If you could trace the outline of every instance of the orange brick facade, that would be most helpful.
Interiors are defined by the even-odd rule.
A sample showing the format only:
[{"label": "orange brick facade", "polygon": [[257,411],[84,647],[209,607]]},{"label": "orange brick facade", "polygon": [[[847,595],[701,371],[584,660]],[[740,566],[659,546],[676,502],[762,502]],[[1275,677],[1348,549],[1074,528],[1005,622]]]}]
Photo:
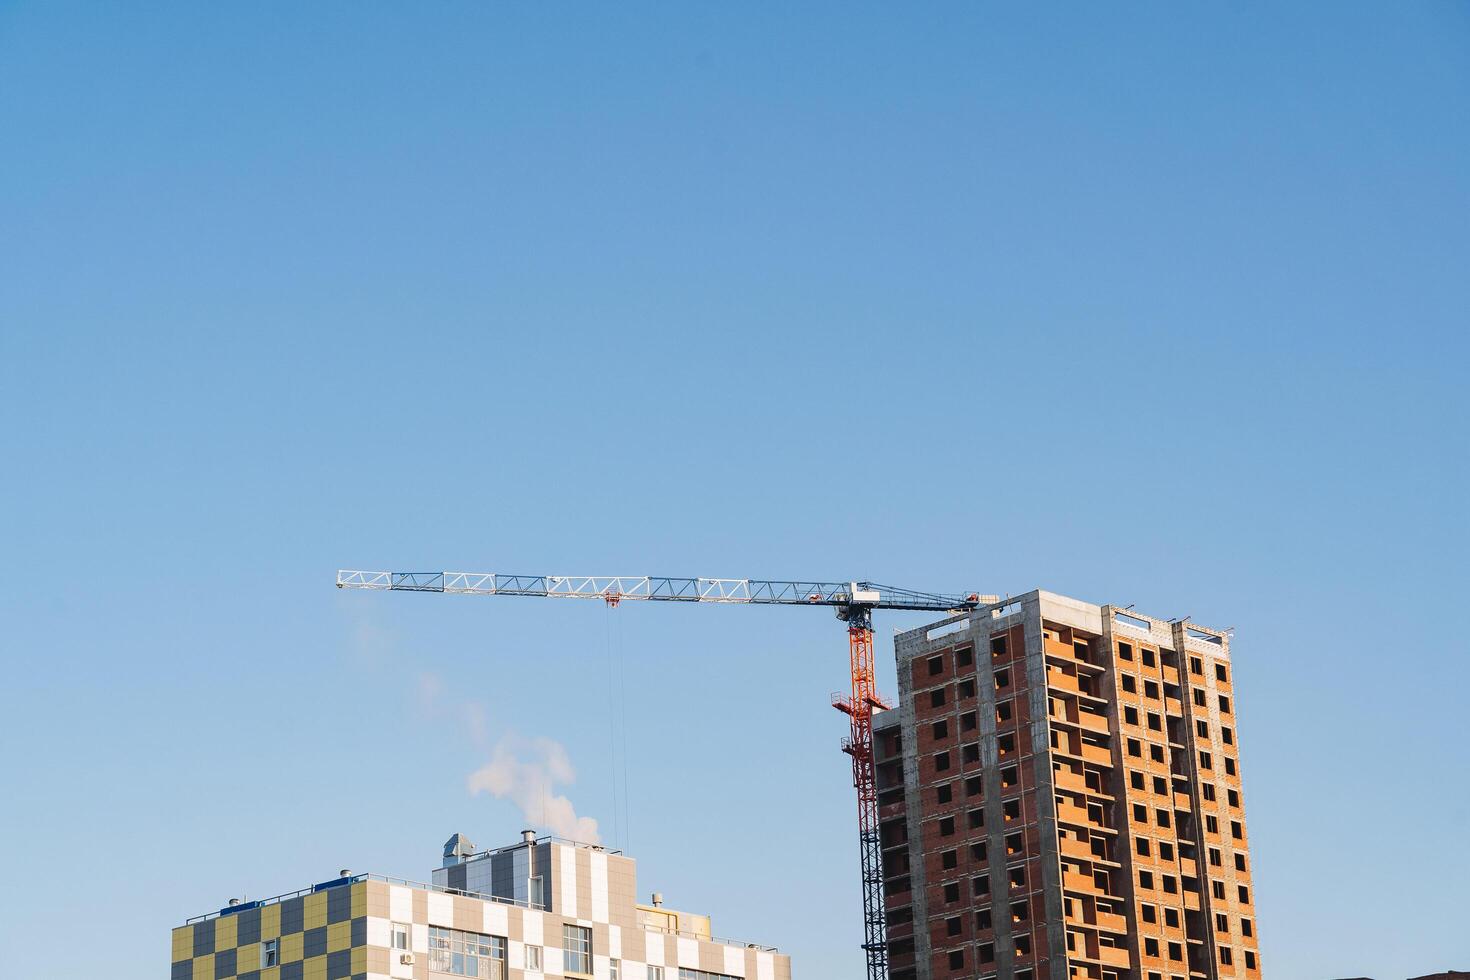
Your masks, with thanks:
[{"label": "orange brick facade", "polygon": [[897,638],[901,704],[880,718],[876,741],[891,971],[893,979],[993,977],[1020,980],[1169,980],[1260,977],[1228,636],[1184,622],[1166,622],[1037,591]]}]

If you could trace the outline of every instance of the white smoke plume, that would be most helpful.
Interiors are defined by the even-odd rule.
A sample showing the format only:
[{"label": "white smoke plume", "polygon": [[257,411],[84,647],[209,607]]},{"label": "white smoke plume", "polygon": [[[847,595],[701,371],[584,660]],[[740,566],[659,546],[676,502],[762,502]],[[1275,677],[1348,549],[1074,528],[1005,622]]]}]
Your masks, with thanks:
[{"label": "white smoke plume", "polygon": [[557,785],[572,785],[575,781],[575,772],[564,746],[550,738],[520,739],[507,734],[495,745],[490,761],[468,777],[468,790],[473,796],[485,791],[496,798],[509,800],[520,809],[528,825],[547,827],[554,835],[586,843],[600,843],[597,819],[578,816],[572,803],[566,796],[554,791]]}]

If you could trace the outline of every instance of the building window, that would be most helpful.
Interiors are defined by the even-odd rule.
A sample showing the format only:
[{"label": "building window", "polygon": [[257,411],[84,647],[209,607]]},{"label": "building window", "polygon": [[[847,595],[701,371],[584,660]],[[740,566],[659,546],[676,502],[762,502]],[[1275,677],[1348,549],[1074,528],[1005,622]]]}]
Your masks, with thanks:
[{"label": "building window", "polygon": [[1221,737],[1223,742],[1228,745],[1233,744],[1233,730],[1227,726],[1222,726],[1221,731]]},{"label": "building window", "polygon": [[653,966],[651,965],[646,967],[646,980],[664,980],[664,969],[660,966]]},{"label": "building window", "polygon": [[1194,688],[1192,694],[1195,705],[1202,707],[1206,706],[1206,699],[1205,690],[1198,688]]},{"label": "building window", "polygon": [[1132,788],[1142,791],[1145,787],[1145,778],[1142,772],[1130,771],[1129,775]]},{"label": "building window", "polygon": [[1144,857],[1150,856],[1150,843],[1148,838],[1140,837],[1135,839],[1135,845],[1137,854]]},{"label": "building window", "polygon": [[621,964],[619,959],[609,959],[609,980],[620,980]]},{"label": "building window", "polygon": [[1156,958],[1159,954],[1159,947],[1158,940],[1154,938],[1145,938],[1145,955]]},{"label": "building window", "polygon": [[959,901],[959,885],[956,881],[943,885],[943,895],[945,904],[952,904]]},{"label": "building window", "polygon": [[944,817],[939,822],[939,833],[941,837],[949,837],[954,835],[955,831],[955,825],[953,817]]},{"label": "building window", "polygon": [[564,971],[588,975],[592,974],[592,937],[591,928],[564,924],[563,930]]},{"label": "building window", "polygon": [[1150,757],[1153,761],[1161,763],[1164,762],[1164,750],[1162,745],[1154,744],[1150,744]]},{"label": "building window", "polygon": [[1139,717],[1137,708],[1130,706],[1125,706],[1124,711],[1124,722],[1130,725],[1137,725]]},{"label": "building window", "polygon": [[437,927],[429,927],[429,967],[431,971],[490,980],[500,980],[505,976],[506,938]]},{"label": "building window", "polygon": [[952,800],[952,784],[945,784],[938,787],[936,791],[936,799],[938,804],[949,804]]},{"label": "building window", "polygon": [[950,952],[948,956],[949,967],[951,971],[956,971],[964,969],[964,954],[962,950],[956,950]]},{"label": "building window", "polygon": [[390,925],[391,947],[396,950],[405,951],[411,950],[410,935],[410,927],[406,924],[394,922]]},{"label": "building window", "polygon": [[535,971],[541,971],[543,968],[542,964],[543,960],[543,950],[541,946],[526,945],[525,950],[525,969]]},{"label": "building window", "polygon": [[948,870],[957,868],[957,851],[952,849],[942,852],[941,859],[942,868]]},{"label": "building window", "polygon": [[1121,684],[1124,691],[1130,693],[1136,693],[1136,686],[1133,675],[1125,673],[1121,675]]},{"label": "building window", "polygon": [[1244,959],[1245,965],[1248,970],[1254,970],[1256,966],[1255,954],[1249,950],[1244,951]]},{"label": "building window", "polygon": [[957,687],[957,697],[961,700],[965,700],[974,698],[976,693],[976,685],[974,680],[964,680]]},{"label": "building window", "polygon": [[1232,954],[1232,950],[1227,946],[1219,946],[1219,952],[1220,962],[1224,965],[1232,965],[1233,961]]},{"label": "building window", "polygon": [[1236,775],[1236,763],[1234,759],[1228,756],[1224,758],[1224,766],[1225,770],[1228,775]]},{"label": "building window", "polygon": [[934,766],[936,772],[944,772],[949,770],[950,766],[950,755],[947,751],[934,755]]},{"label": "building window", "polygon": [[1182,945],[1176,942],[1169,942],[1168,949],[1169,959],[1175,961],[1181,961],[1183,958],[1183,952]]},{"label": "building window", "polygon": [[1221,694],[1218,698],[1220,712],[1223,714],[1229,714],[1231,710],[1229,698]]},{"label": "building window", "polygon": [[928,659],[928,671],[930,676],[936,676],[943,673],[944,665],[942,656],[936,656]]},{"label": "building window", "polygon": [[1155,652],[1149,649],[1142,649],[1141,654],[1142,662],[1145,666],[1152,667],[1156,666]]},{"label": "building window", "polygon": [[1130,756],[1142,757],[1142,749],[1140,740],[1132,738],[1128,738],[1126,742],[1127,751]]},{"label": "building window", "polygon": [[1210,783],[1201,784],[1201,794],[1204,799],[1212,802],[1216,800],[1216,793],[1215,786]]},{"label": "building window", "polygon": [[948,725],[947,720],[941,720],[934,723],[932,727],[932,740],[939,741],[946,739],[948,735]]},{"label": "building window", "polygon": [[1153,681],[1145,681],[1144,686],[1144,693],[1146,698],[1157,700],[1159,696],[1159,688],[1157,683]]},{"label": "building window", "polygon": [[956,651],[956,663],[957,667],[967,667],[971,665],[973,661],[973,654],[971,648],[964,648]]},{"label": "building window", "polygon": [[262,969],[279,966],[279,939],[270,939],[264,941],[261,946],[260,966]]},{"label": "building window", "polygon": [[1202,662],[1200,658],[1196,657],[1190,657],[1190,673],[1203,676]]},{"label": "building window", "polygon": [[545,909],[546,905],[544,898],[544,879],[541,875],[530,878],[529,885],[529,903],[532,908]]}]

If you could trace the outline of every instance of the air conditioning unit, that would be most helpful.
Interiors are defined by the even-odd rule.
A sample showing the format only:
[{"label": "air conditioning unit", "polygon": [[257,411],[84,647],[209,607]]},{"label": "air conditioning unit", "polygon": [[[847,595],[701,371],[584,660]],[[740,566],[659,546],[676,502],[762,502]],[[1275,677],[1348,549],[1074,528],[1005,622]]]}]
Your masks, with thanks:
[{"label": "air conditioning unit", "polygon": [[400,959],[399,957],[400,964],[407,965],[413,965],[415,961],[413,953],[409,952],[400,953]]}]

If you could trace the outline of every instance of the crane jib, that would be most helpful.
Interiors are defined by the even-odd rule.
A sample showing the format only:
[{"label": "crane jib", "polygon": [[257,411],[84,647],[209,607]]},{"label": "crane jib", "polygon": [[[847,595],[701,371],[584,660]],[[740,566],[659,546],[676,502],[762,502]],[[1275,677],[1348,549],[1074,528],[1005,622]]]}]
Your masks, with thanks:
[{"label": "crane jib", "polygon": [[477,595],[512,595],[550,597],[763,604],[850,606],[878,609],[947,612],[958,612],[973,608],[991,597],[976,594],[944,595],[887,587],[864,581],[828,582],[805,580],[770,580],[637,576],[565,576],[459,572],[401,572],[341,570],[336,577],[338,588],[368,589]]}]

